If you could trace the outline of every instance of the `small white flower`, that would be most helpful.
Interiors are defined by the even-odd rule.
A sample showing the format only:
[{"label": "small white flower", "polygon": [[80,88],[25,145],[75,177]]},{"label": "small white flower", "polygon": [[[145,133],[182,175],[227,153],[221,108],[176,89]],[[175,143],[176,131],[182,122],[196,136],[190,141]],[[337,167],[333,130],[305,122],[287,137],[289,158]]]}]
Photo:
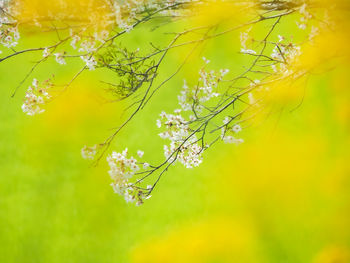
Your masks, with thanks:
[{"label": "small white flower", "polygon": [[256,101],[253,94],[252,93],[248,93],[248,98],[250,106],[251,105],[253,105]]},{"label": "small white flower", "polygon": [[161,123],[162,125],[161,120],[157,119],[156,124],[158,128],[161,128]]},{"label": "small white flower", "polygon": [[78,51],[79,52],[91,53],[95,51],[96,51],[96,49],[95,45],[96,45],[95,41],[91,41],[85,40],[82,43],[81,41],[80,47]]},{"label": "small white flower", "polygon": [[229,74],[229,69],[222,69],[220,70],[221,76],[225,76],[228,72]]},{"label": "small white flower", "polygon": [[138,149],[137,154],[141,159],[143,157],[144,153],[143,151],[139,150]]},{"label": "small white flower", "polygon": [[238,124],[237,124],[232,127],[232,131],[236,133],[240,132],[242,129],[240,125]]},{"label": "small white flower", "polygon": [[80,37],[78,35],[74,35],[72,38],[72,42],[71,40],[70,44],[74,50],[75,49],[77,48],[76,45],[80,40]]},{"label": "small white flower", "polygon": [[242,47],[241,52],[241,53],[245,54],[249,54],[253,55],[257,54],[256,51],[255,51],[251,49],[243,49]]},{"label": "small white flower", "polygon": [[22,111],[28,115],[33,116],[33,115],[42,113],[45,110],[40,107],[44,104],[51,98],[48,92],[46,87],[39,87],[39,82],[35,79],[33,79],[32,84],[32,86],[29,86],[26,93],[24,98],[24,102],[22,106]]},{"label": "small white flower", "polygon": [[48,48],[45,48],[43,51],[43,57],[45,58],[49,56],[50,54]]},{"label": "small white flower", "polygon": [[[136,202],[136,205],[141,205],[144,198],[145,200],[149,191],[141,191],[133,186],[134,185],[128,181],[140,170],[140,168],[137,163],[138,163],[136,159],[132,157],[128,158],[128,149],[126,148],[122,153],[112,152],[112,154],[107,156],[107,161],[109,165],[110,169],[108,173],[113,181],[111,185],[113,188],[114,192],[124,197],[126,202]],[[142,166],[146,169],[149,165],[145,162]]]},{"label": "small white flower", "polygon": [[227,116],[226,116],[223,121],[223,122],[225,125],[228,124],[231,120],[231,118]]},{"label": "small white flower", "polygon": [[275,64],[272,64],[271,67],[274,72],[277,73],[277,68]]},{"label": "small white flower", "polygon": [[283,36],[279,35],[278,36],[279,42],[281,42],[285,40],[285,38]]},{"label": "small white flower", "polygon": [[211,63],[210,62],[210,60],[209,60],[204,57],[202,57],[203,61],[207,64]]},{"label": "small white flower", "polygon": [[63,56],[63,53],[56,53],[54,54],[56,58],[56,62],[62,65],[66,64],[65,60]]},{"label": "small white flower", "polygon": [[38,80],[34,78],[32,82],[33,87],[37,88],[38,86]]},{"label": "small white flower", "polygon": [[89,70],[94,70],[96,65],[97,65],[97,63],[93,56],[80,56],[81,59],[85,62],[87,67],[88,67]]},{"label": "small white flower", "polygon": [[314,26],[312,26],[311,31],[309,36],[309,40],[311,41],[315,39],[314,38],[318,35],[319,35],[320,31],[319,28],[318,28]]},{"label": "small white flower", "polygon": [[85,145],[82,149],[81,152],[83,158],[86,159],[94,159],[95,156],[97,151],[97,145],[95,145],[91,147],[89,147]]},{"label": "small white flower", "polygon": [[237,145],[242,143],[245,141],[242,139],[238,139],[232,136],[224,136],[223,139],[224,143],[228,143],[232,144],[233,143]]},{"label": "small white flower", "polygon": [[298,23],[297,21],[298,28],[304,30],[308,27],[307,26],[305,23]]}]

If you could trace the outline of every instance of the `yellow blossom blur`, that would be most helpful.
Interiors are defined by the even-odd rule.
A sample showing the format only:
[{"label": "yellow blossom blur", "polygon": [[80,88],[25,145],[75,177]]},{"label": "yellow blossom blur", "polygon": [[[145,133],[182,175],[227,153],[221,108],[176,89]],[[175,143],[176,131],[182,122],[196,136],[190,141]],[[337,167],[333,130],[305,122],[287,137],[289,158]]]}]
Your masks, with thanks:
[{"label": "yellow blossom blur", "polygon": [[237,219],[223,216],[211,219],[206,221],[188,225],[168,233],[164,237],[157,239],[150,239],[147,243],[141,244],[133,251],[131,262],[136,263],[140,262],[169,263],[183,263],[206,262],[254,262],[258,259],[255,246],[256,238],[254,231],[254,226],[249,218]]}]

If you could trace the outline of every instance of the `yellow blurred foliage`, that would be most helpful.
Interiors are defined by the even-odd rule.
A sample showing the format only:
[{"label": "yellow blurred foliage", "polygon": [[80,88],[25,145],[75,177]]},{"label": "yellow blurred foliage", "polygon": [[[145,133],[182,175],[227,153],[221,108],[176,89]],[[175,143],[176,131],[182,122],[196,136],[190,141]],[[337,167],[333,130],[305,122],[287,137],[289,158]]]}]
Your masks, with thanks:
[{"label": "yellow blurred foliage", "polygon": [[221,23],[229,22],[230,27],[238,26],[242,23],[247,23],[249,16],[253,13],[254,15],[255,1],[251,0],[247,1],[226,1],[222,0],[218,1],[213,0],[209,1],[206,1],[200,4],[201,5],[195,4],[192,14],[193,16],[193,23],[198,26],[215,26]]},{"label": "yellow blurred foliage", "polygon": [[302,55],[300,57],[293,66],[294,71],[302,71],[309,72],[313,73],[314,70],[319,71],[319,66],[326,67],[326,71],[333,66],[332,60],[339,59],[341,63],[350,63],[350,51],[346,43],[349,43],[350,39],[350,25],[345,25],[345,22],[336,25],[335,31],[329,31],[323,32],[317,36],[316,36],[314,40],[303,47]]},{"label": "yellow blurred foliage", "polygon": [[31,0],[17,0],[20,12],[18,16],[20,23],[25,23],[29,21],[32,21],[39,24],[48,22],[50,18],[54,18],[55,20],[59,20],[82,23],[91,23],[91,25],[105,27],[109,25],[108,21],[111,10],[109,5],[107,5],[107,1],[101,0],[65,0],[53,1]]},{"label": "yellow blurred foliage", "polygon": [[312,263],[346,263],[350,262],[350,250],[344,247],[332,246],[328,246],[330,247],[327,247],[319,253],[313,261]]},{"label": "yellow blurred foliage", "polygon": [[257,254],[255,246],[256,238],[254,230],[254,226],[249,219],[245,218],[241,219],[233,219],[229,217],[225,217],[221,216],[191,225],[187,225],[179,229],[172,231],[157,239],[152,239],[138,246],[133,252],[131,262],[136,263],[140,262],[165,263],[180,263],[211,262],[256,262],[256,258]]},{"label": "yellow blurred foliage", "polygon": [[331,86],[334,91],[333,102],[335,108],[334,117],[348,132],[350,129],[350,107],[349,103],[350,99],[350,93],[349,89],[350,85],[350,80],[349,76],[350,68],[350,63],[338,69],[334,73],[334,77],[332,81]]},{"label": "yellow blurred foliage", "polygon": [[[338,0],[330,2],[323,0],[318,0],[314,1],[310,1],[310,11],[314,15],[310,22],[310,27],[304,32],[299,32],[300,34],[307,33],[300,47],[300,54],[293,57],[282,71],[277,74],[266,86],[262,93],[259,90],[255,91],[257,97],[261,97],[266,103],[272,103],[281,105],[303,99],[307,85],[308,78],[313,75],[320,75],[333,70],[337,68],[337,85],[331,85],[331,88],[335,88],[333,95],[341,94],[338,99],[348,97],[349,93],[347,88],[349,85],[347,73],[350,67],[350,50],[347,45],[350,41],[350,5],[348,1],[344,0]],[[343,102],[336,105],[339,110],[339,118],[346,119],[349,114],[349,108]],[[345,71],[338,70],[338,68],[345,68]],[[314,29],[317,33],[313,32]]]}]

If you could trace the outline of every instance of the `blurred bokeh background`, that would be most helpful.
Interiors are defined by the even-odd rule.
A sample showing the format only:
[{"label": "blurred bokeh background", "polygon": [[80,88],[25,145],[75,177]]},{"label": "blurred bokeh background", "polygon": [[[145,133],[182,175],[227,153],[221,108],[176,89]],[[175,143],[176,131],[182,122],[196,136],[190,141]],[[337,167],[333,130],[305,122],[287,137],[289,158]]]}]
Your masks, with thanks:
[{"label": "blurred bokeh background", "polygon": [[[169,170],[162,179],[152,198],[139,208],[125,203],[123,199],[113,193],[106,163],[102,160],[96,168],[81,158],[80,150],[85,144],[90,145],[103,141],[122,120],[121,116],[129,102],[108,103],[104,84],[99,81],[107,75],[100,71],[83,73],[70,87],[47,106],[45,113],[35,117],[25,116],[21,110],[22,99],[29,82],[20,89],[15,97],[11,98],[12,91],[31,68],[32,55],[24,55],[0,65],[0,262],[55,263],[68,262],[195,263],[282,262],[343,263],[350,262],[350,156],[349,65],[345,63],[309,78],[301,93],[295,94],[273,110],[270,116],[258,119],[255,124],[242,132],[245,143],[238,146],[221,144],[206,152],[202,166],[195,169],[186,169],[179,164]],[[211,41],[203,52],[191,59],[180,73],[158,92],[146,108],[114,142],[112,148],[119,150],[128,147],[133,151],[144,149],[146,159],[161,160],[163,142],[157,135],[155,121],[160,111],[173,109],[184,78],[194,82],[197,78],[199,56],[203,54],[211,60],[211,66],[216,69],[230,68],[239,72],[246,59],[237,53],[239,49],[239,35],[235,34]],[[53,74],[56,82],[63,83],[73,76],[79,65],[72,63],[62,67],[53,61],[34,73],[40,81]],[[151,32],[152,25],[126,36],[124,40],[129,46],[141,48],[148,45],[148,40],[157,41],[167,40],[162,32]],[[171,74],[181,61],[181,50],[169,54],[158,78],[162,80]],[[35,45],[43,40],[43,36],[28,31],[23,45]],[[289,28],[291,33],[298,29],[296,25]]]}]

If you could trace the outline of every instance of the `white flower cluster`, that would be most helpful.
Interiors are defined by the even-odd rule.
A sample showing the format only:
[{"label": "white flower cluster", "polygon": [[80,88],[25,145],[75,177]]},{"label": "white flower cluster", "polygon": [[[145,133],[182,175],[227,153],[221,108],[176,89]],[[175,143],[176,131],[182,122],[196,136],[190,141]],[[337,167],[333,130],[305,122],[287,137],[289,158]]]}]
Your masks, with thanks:
[{"label": "white flower cluster", "polygon": [[11,5],[8,3],[11,1],[1,0],[0,1],[0,44],[8,48],[9,48],[13,47],[17,45],[20,38],[20,36],[16,22],[14,19],[13,11]]},{"label": "white flower cluster", "polygon": [[229,126],[232,120],[233,119],[229,117],[225,117],[225,118],[223,121],[224,125],[221,129],[221,136],[222,140],[226,143],[229,143],[240,144],[244,142],[244,140],[240,138],[237,138],[234,136],[242,130],[241,125],[237,124]]},{"label": "white flower cluster", "polygon": [[96,51],[96,41],[94,39],[90,40],[84,39],[86,40],[83,40],[80,44],[80,48],[77,50],[80,52],[92,53],[92,52]]},{"label": "white flower cluster", "polygon": [[247,45],[247,41],[248,41],[250,37],[249,36],[249,32],[251,31],[252,27],[251,27],[245,32],[241,32],[240,35],[241,51],[241,53],[246,54],[256,54],[256,51],[253,50],[248,48]]},{"label": "white flower cluster", "polygon": [[[124,4],[124,8],[120,6],[120,4],[116,2],[115,2],[113,6],[114,10],[114,14],[116,23],[120,29],[127,31],[125,32],[130,32],[133,28],[132,24],[129,22],[131,22],[133,17],[135,17],[135,11],[129,7],[131,6],[127,4],[125,6]],[[123,16],[123,10],[125,13],[125,7],[129,9],[131,9],[129,12],[128,16],[125,18],[124,14]]]},{"label": "white flower cluster", "polygon": [[157,125],[159,129],[162,126],[166,127],[166,131],[163,132],[159,134],[160,137],[164,139],[177,140],[181,140],[189,135],[189,131],[190,129],[188,125],[186,120],[181,116],[181,110],[175,110],[174,113],[176,114],[168,114],[164,112],[163,111],[160,115],[161,119],[157,119]]},{"label": "white flower cluster", "polygon": [[305,3],[299,8],[299,12],[301,15],[300,22],[296,22],[299,28],[303,30],[305,30],[307,28],[308,22],[311,18],[312,20],[312,15],[308,12],[307,8],[307,4]]},{"label": "white flower cluster", "polygon": [[[199,72],[200,77],[198,86],[194,88],[189,88],[185,80],[183,88],[179,97],[178,95],[178,100],[182,110],[186,111],[193,110],[197,112],[201,112],[204,108],[202,104],[206,102],[215,97],[218,97],[220,94],[217,92],[218,84],[229,71],[228,69],[224,69],[217,72],[214,71],[206,72],[203,67]],[[203,59],[208,63],[209,63],[204,57]]]},{"label": "white flower cluster", "polygon": [[309,40],[312,42],[315,38],[317,36],[320,34],[320,29],[318,27],[312,26],[311,29],[309,36]]},{"label": "white flower cluster", "polygon": [[[199,166],[202,162],[202,153],[203,149],[202,148],[197,142],[197,137],[193,135],[186,140],[180,141],[171,141],[170,146],[164,145],[164,154],[167,159],[169,158],[169,162],[173,162],[175,157],[173,153],[177,156],[177,160],[181,163],[187,168],[191,168]],[[178,151],[177,155],[176,151]]]},{"label": "white flower cluster", "polygon": [[170,146],[164,145],[164,154],[169,162],[173,162],[177,160],[181,162],[186,168],[192,168],[198,166],[202,161],[202,153],[203,149],[201,147],[197,142],[197,138],[195,134],[191,134],[191,130],[188,123],[181,115],[181,110],[175,110],[173,114],[167,114],[164,112],[160,113],[161,119],[157,119],[157,125],[159,128],[163,126],[167,129],[158,135],[162,138],[171,140]]},{"label": "white flower cluster", "polygon": [[16,46],[20,37],[17,26],[10,26],[0,23],[0,44],[1,44],[6,47],[9,48]]},{"label": "white flower cluster", "polygon": [[[79,53],[85,53],[79,57],[85,62],[86,67],[90,70],[94,70],[97,64],[97,62],[94,57],[93,55],[96,51],[98,42],[102,43],[107,39],[109,34],[107,30],[103,30],[100,32],[95,32],[93,37],[85,38],[84,40],[77,34],[72,31],[70,33],[72,39],[70,44],[73,48],[74,49],[78,49]],[[78,44],[80,44],[78,48],[77,47]]]},{"label": "white flower cluster", "polygon": [[[55,55],[56,62],[62,65],[66,64],[66,62],[64,58],[64,53],[62,52],[58,53],[53,54]],[[45,56],[45,53],[42,55]]]},{"label": "white flower cluster", "polygon": [[42,58],[46,58],[50,56],[50,52],[48,48],[44,48],[42,56],[44,57]]},{"label": "white flower cluster", "polygon": [[[108,36],[108,32],[104,30],[99,33],[95,32],[94,37],[89,37],[83,40],[79,35],[80,34],[75,33],[70,29],[70,34],[71,40],[70,44],[73,49],[78,49],[78,52],[83,53],[80,57],[85,63],[89,70],[94,70],[97,64],[97,62],[92,54],[98,49],[96,47],[97,43],[97,39],[102,43]],[[53,54],[55,57],[56,62],[62,65],[66,64],[65,56],[66,58],[66,51],[62,51]],[[47,59],[51,54],[49,48],[44,48],[42,56]],[[79,49],[77,46],[79,43]]]},{"label": "white flower cluster", "polygon": [[[111,184],[114,192],[124,197],[127,202],[136,202],[136,205],[139,205],[143,203],[143,200],[150,198],[149,191],[144,191],[140,190],[136,187],[134,187],[130,180],[140,169],[136,159],[132,157],[128,158],[128,149],[126,148],[122,153],[112,152],[112,154],[107,157],[107,161],[110,167],[109,174],[113,182]],[[143,156],[143,152],[139,151],[138,154]],[[146,188],[151,190],[151,185]]]},{"label": "white flower cluster", "polygon": [[94,159],[95,156],[97,152],[97,145],[91,146],[93,147],[89,147],[85,145],[82,149],[81,152],[83,158],[86,159],[90,159],[90,160]]},{"label": "white flower cluster", "polygon": [[26,93],[22,107],[22,111],[28,115],[33,115],[38,114],[44,112],[44,109],[41,108],[42,105],[48,101],[51,97],[48,92],[49,84],[47,81],[44,87],[39,87],[39,82],[35,79],[34,78],[31,87],[30,85]]},{"label": "white flower cluster", "polygon": [[89,70],[94,70],[96,65],[97,65],[97,63],[93,56],[91,55],[88,55],[84,56],[79,57],[85,62],[86,66]]},{"label": "white flower cluster", "polygon": [[[181,93],[178,97],[178,102],[182,109],[176,109],[173,114],[168,114],[163,111],[160,115],[161,118],[157,120],[157,124],[158,128],[164,127],[166,130],[159,134],[161,138],[171,140],[170,145],[164,145],[164,154],[169,162],[173,162],[178,161],[183,164],[186,168],[192,168],[198,166],[202,161],[202,155],[203,151],[207,146],[202,145],[202,141],[197,138],[195,131],[191,129],[190,124],[196,120],[197,113],[201,113],[205,107],[204,104],[213,98],[217,97],[221,94],[218,93],[218,86],[228,72],[228,70],[213,71],[207,72],[203,67],[199,72],[199,83],[195,88],[190,88],[185,81]],[[189,120],[186,120],[180,112],[192,111],[195,114],[189,116]],[[203,59],[207,65],[210,61],[205,58]]]},{"label": "white flower cluster", "polygon": [[290,43],[285,44],[282,42],[286,39],[285,38],[281,36],[279,36],[279,42],[274,48],[271,54],[271,58],[285,62],[280,64],[280,68],[278,70],[275,64],[271,65],[274,72],[279,72],[287,76],[290,72],[290,68],[288,65],[295,61],[301,54],[301,47],[295,44],[290,42]]}]

